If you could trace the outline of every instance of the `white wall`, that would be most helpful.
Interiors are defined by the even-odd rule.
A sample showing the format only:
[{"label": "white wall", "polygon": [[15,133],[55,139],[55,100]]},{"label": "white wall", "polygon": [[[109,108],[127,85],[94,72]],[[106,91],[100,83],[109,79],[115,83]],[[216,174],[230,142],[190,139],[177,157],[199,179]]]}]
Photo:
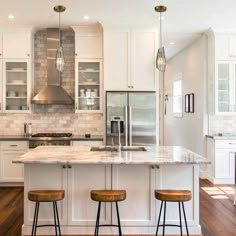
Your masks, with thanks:
[{"label": "white wall", "polygon": [[[205,141],[206,140],[204,136],[207,132],[207,115],[206,113],[207,107],[207,38],[204,34],[203,36],[168,61],[164,81],[164,94],[168,94],[168,99],[166,113],[164,116],[164,145],[179,145],[187,148],[201,155],[205,156],[206,152]],[[173,114],[173,80],[177,79],[178,73],[182,73],[183,114],[182,117],[174,117]],[[194,113],[184,113],[184,95],[189,93],[194,93]]]}]

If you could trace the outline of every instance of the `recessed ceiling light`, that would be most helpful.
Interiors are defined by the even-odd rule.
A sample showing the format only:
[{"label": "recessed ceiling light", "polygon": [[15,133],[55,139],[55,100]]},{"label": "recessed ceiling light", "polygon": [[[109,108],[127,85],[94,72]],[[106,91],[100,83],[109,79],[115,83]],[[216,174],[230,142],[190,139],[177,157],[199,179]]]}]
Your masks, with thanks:
[{"label": "recessed ceiling light", "polygon": [[89,16],[88,15],[84,15],[83,18],[84,20],[88,20],[89,18]]},{"label": "recessed ceiling light", "polygon": [[168,43],[171,45],[174,45],[176,43],[172,41],[173,42]]},{"label": "recessed ceiling light", "polygon": [[14,19],[14,15],[13,14],[9,14],[8,17],[10,19]]}]

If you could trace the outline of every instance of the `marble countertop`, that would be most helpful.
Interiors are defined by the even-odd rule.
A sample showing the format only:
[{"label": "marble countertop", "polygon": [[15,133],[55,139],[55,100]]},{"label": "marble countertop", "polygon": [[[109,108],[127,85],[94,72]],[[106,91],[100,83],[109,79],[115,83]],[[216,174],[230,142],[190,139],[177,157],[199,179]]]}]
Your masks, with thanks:
[{"label": "marble countertop", "polygon": [[148,151],[123,151],[119,152],[111,151],[90,151],[91,147],[87,146],[40,146],[34,149],[31,149],[26,153],[13,161],[13,163],[21,163],[28,164],[26,163],[45,164],[97,164],[101,163],[106,164],[159,164],[157,165],[166,164],[209,164],[210,162],[205,158],[189,150],[179,146],[144,146]]},{"label": "marble countertop", "polygon": [[206,135],[207,138],[209,138],[217,140],[236,140],[236,135],[221,135],[223,136],[215,135]]}]

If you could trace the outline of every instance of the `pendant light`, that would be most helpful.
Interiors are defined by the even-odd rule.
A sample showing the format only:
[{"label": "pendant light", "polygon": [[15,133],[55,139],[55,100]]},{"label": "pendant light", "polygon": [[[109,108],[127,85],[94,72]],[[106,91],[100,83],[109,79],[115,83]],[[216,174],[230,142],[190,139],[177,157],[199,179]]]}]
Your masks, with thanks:
[{"label": "pendant light", "polygon": [[64,56],[63,49],[61,45],[61,38],[60,21],[60,13],[65,11],[65,6],[59,5],[54,7],[54,11],[59,13],[59,45],[57,49],[56,56],[56,60],[55,64],[56,68],[59,72],[63,72],[64,68]]},{"label": "pendant light", "polygon": [[162,17],[162,12],[165,12],[167,9],[167,7],[162,5],[159,5],[155,7],[155,11],[160,13],[160,17],[159,22],[160,20],[160,31],[159,36],[160,34],[160,39],[159,44],[160,46],[157,53],[156,62],[156,68],[161,72],[165,72],[166,62],[165,51],[163,46],[162,45],[162,27],[161,23]]}]

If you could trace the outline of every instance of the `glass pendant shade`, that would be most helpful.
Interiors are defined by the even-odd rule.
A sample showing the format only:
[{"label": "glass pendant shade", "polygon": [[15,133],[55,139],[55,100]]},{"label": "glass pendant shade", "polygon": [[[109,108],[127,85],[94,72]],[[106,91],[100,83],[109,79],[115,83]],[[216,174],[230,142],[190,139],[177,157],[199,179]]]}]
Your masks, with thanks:
[{"label": "glass pendant shade", "polygon": [[61,38],[60,21],[60,13],[65,11],[66,8],[64,6],[60,5],[54,7],[54,11],[59,13],[59,45],[57,49],[57,51],[55,57],[55,64],[56,68],[59,72],[63,72],[64,70],[64,56],[63,49],[61,45]]},{"label": "glass pendant shade", "polygon": [[165,72],[166,64],[166,60],[164,47],[162,47],[158,49],[156,60],[156,67],[159,71],[164,72]]},{"label": "glass pendant shade", "polygon": [[159,5],[154,8],[156,12],[160,13],[160,31],[159,30],[160,42],[159,40],[160,48],[158,50],[156,58],[156,68],[161,72],[165,72],[166,64],[166,60],[164,47],[162,45],[162,26],[161,21],[162,17],[162,13],[166,11],[167,9],[167,7],[162,5]]},{"label": "glass pendant shade", "polygon": [[57,49],[56,56],[56,68],[59,72],[63,72],[64,70],[64,55],[63,50],[61,46],[60,45]]}]

